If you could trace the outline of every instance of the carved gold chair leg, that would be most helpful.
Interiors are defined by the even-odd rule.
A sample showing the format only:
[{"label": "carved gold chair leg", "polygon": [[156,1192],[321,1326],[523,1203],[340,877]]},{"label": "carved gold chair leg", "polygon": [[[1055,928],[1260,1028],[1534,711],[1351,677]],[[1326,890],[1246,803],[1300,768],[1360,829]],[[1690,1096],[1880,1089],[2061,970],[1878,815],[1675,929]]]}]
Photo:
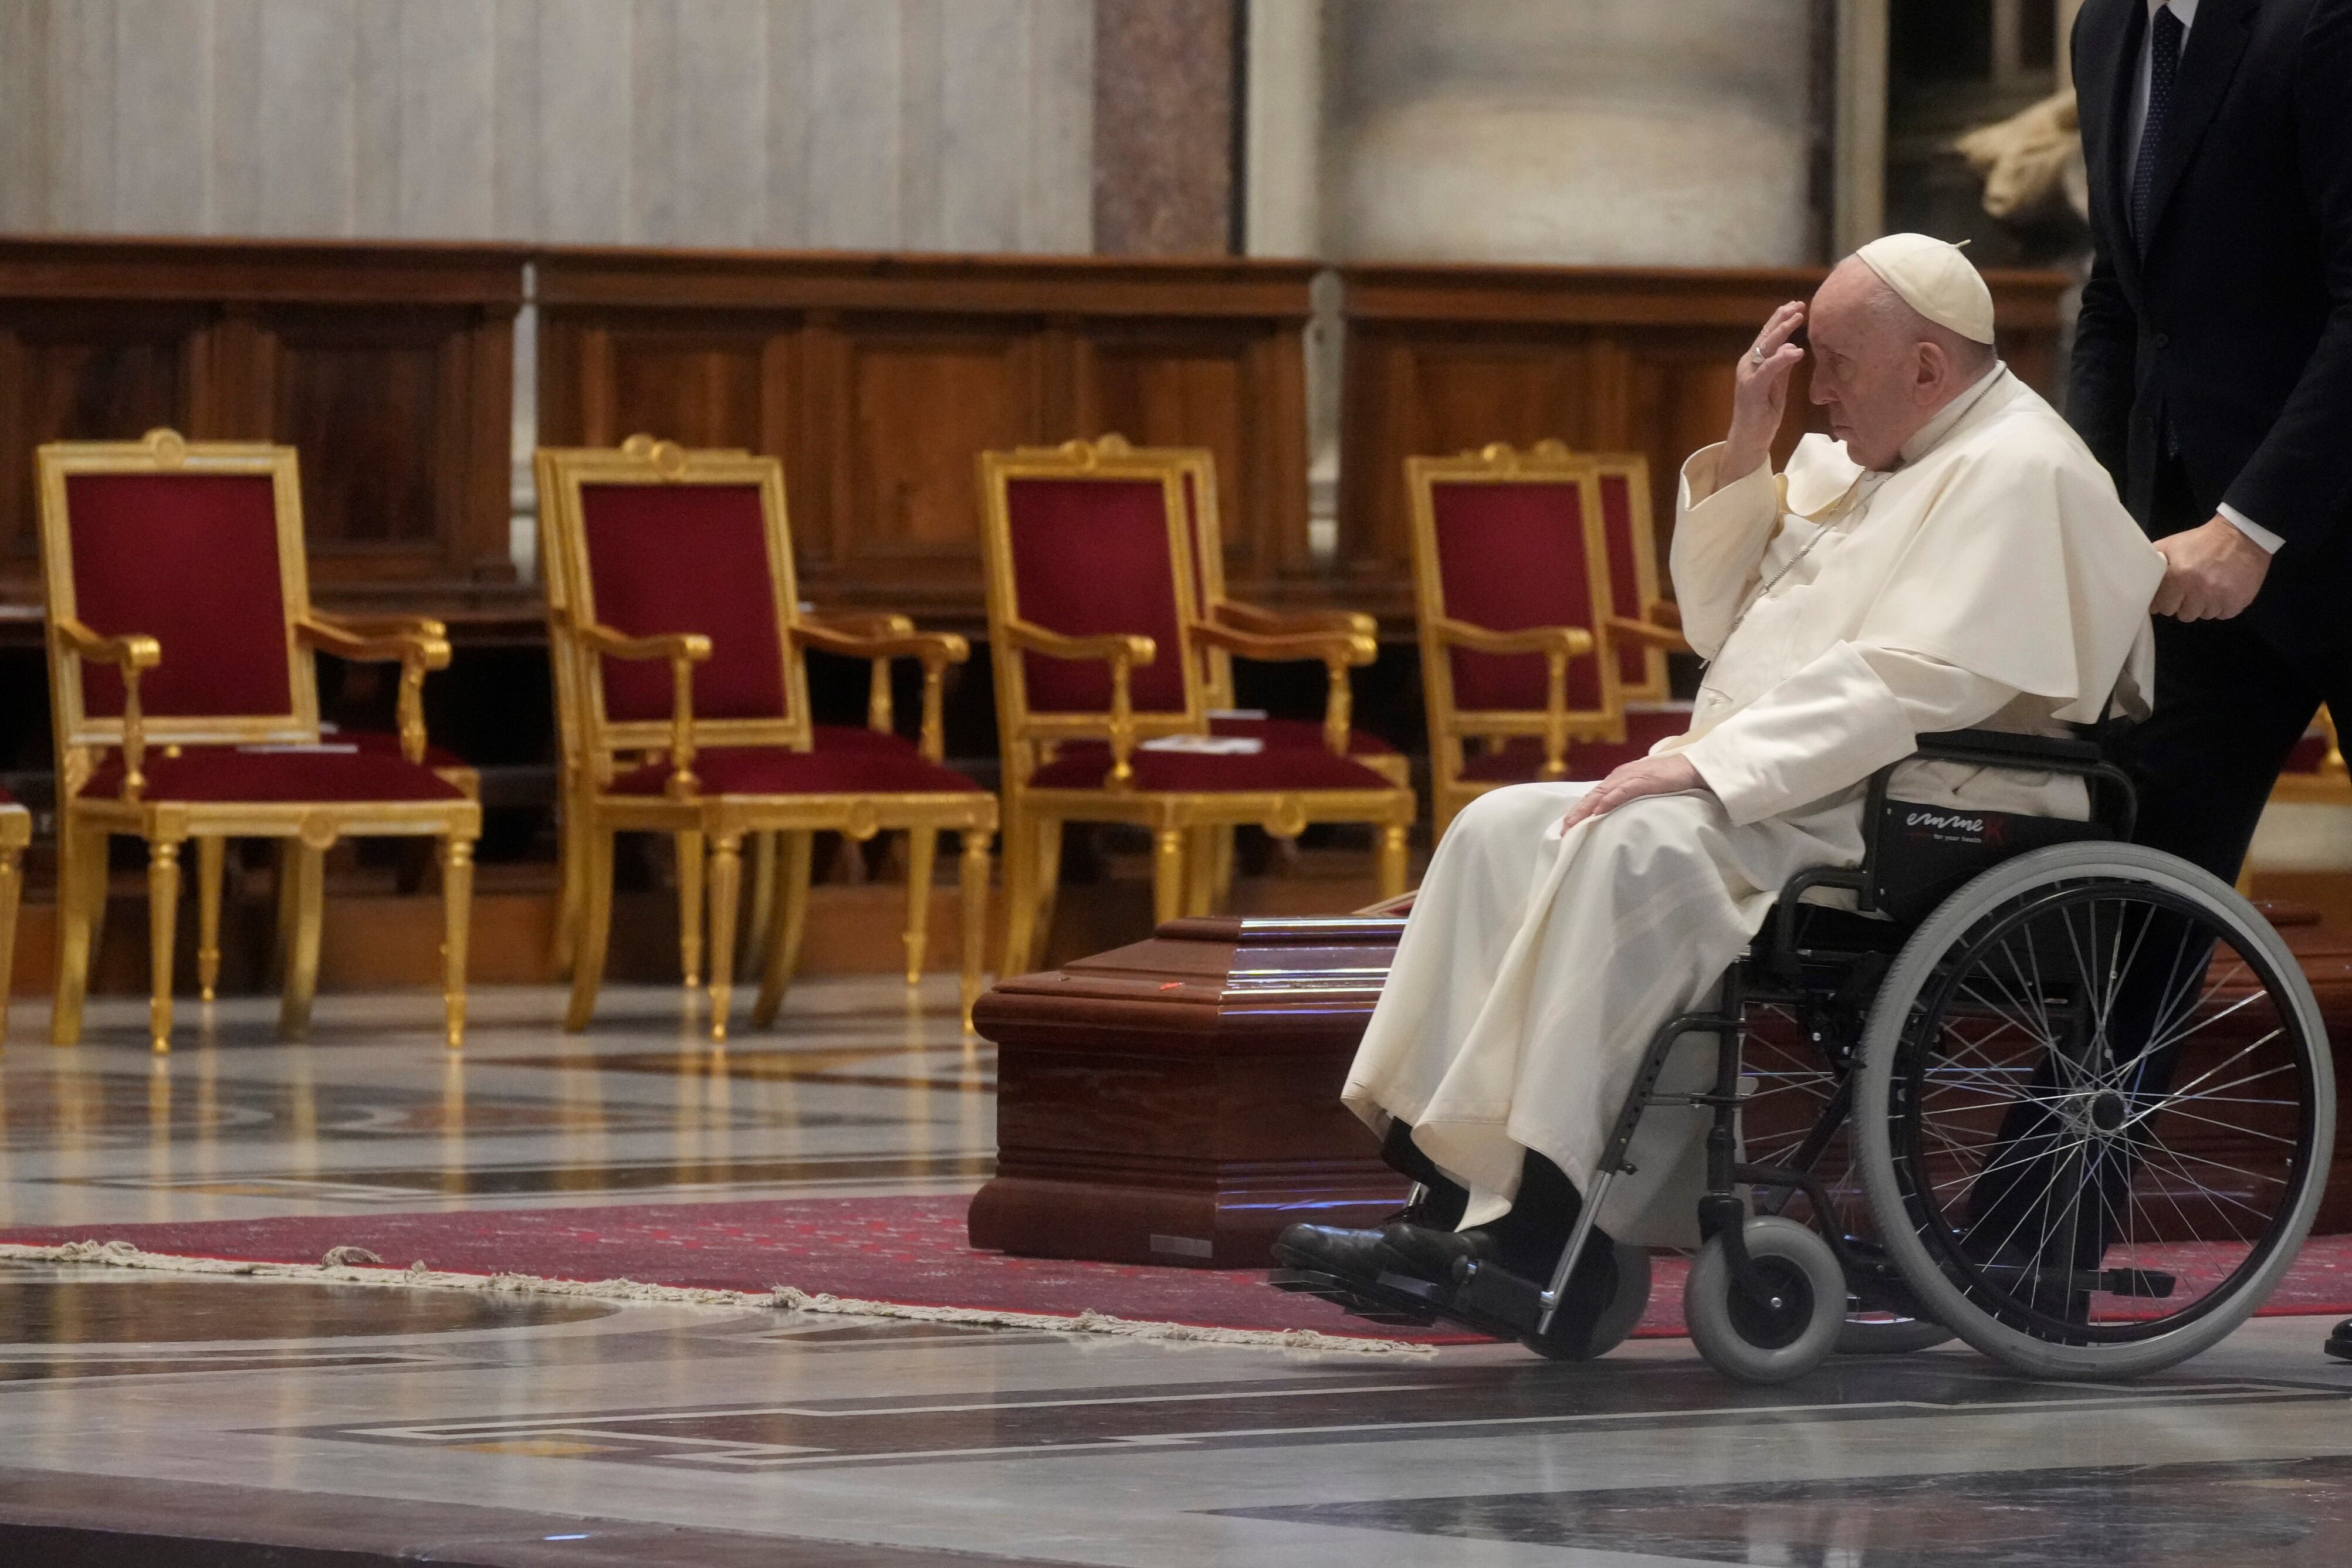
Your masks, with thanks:
[{"label": "carved gold chair leg", "polygon": [[762,963],[761,984],[753,1012],[753,1027],[763,1030],[772,1027],[796,971],[806,919],[813,865],[814,832],[809,831],[793,831],[779,834],[778,877],[778,907]]},{"label": "carved gold chair leg", "polygon": [[452,1051],[462,1048],[467,1019],[467,974],[468,956],[474,841],[452,834],[441,840],[440,858],[445,907],[445,935],[443,943],[446,1043]]},{"label": "carved gold chair leg", "polygon": [[1400,896],[1405,892],[1409,867],[1408,855],[1408,827],[1401,824],[1387,824],[1378,828],[1378,847],[1376,854],[1376,873],[1381,898],[1384,900]]},{"label": "carved gold chair leg", "polygon": [[919,985],[925,967],[928,933],[938,839],[937,830],[919,826],[908,832],[907,924],[904,938],[907,984]]},{"label": "carved gold chair leg", "polygon": [[1215,900],[1216,845],[1219,840],[1230,837],[1227,830],[1218,827],[1196,828],[1186,835],[1184,871],[1183,914],[1190,915],[1208,915]]},{"label": "carved gold chair leg", "polygon": [[289,890],[292,895],[291,921],[282,988],[278,1036],[294,1041],[307,1038],[315,994],[323,915],[324,851],[298,840],[289,841]]},{"label": "carved gold chair leg", "polygon": [[771,925],[776,915],[775,886],[781,833],[763,831],[749,836],[752,847],[749,914],[739,944],[737,972],[738,983],[747,983],[761,974],[771,935]]},{"label": "carved gold chair leg", "polygon": [[179,841],[168,836],[150,840],[148,882],[151,954],[151,1045],[156,1054],[169,1053],[173,1019],[173,965],[178,897],[180,891]]},{"label": "carved gold chair leg", "polygon": [[1006,929],[999,974],[1008,976],[1025,973],[1036,923],[1038,899],[1036,835],[1033,821],[1027,811],[1008,811],[1003,831],[1003,858],[1006,908]]},{"label": "carved gold chair leg", "polygon": [[593,822],[584,824],[574,844],[581,852],[580,875],[581,911],[574,938],[571,996],[564,1026],[569,1032],[584,1030],[593,1016],[605,963],[609,939],[613,900],[613,832]]},{"label": "carved gold chair leg", "polygon": [[199,935],[197,958],[199,1000],[208,1003],[215,999],[220,965],[220,939],[226,841],[215,834],[197,838]]},{"label": "carved gold chair leg", "polygon": [[15,939],[21,900],[21,850],[13,844],[0,850],[0,1042],[5,1041],[14,966]]},{"label": "carved gold chair leg", "polygon": [[684,988],[690,992],[701,985],[704,951],[705,845],[702,832],[690,831],[675,833],[677,879],[680,924],[680,949]]},{"label": "carved gold chair leg", "polygon": [[1184,830],[1165,828],[1154,831],[1153,888],[1155,925],[1177,918],[1181,914],[1184,893]]},{"label": "carved gold chair leg", "polygon": [[1059,818],[1035,821],[1034,902],[1035,910],[1033,943],[1024,967],[1041,961],[1052,948],[1058,898],[1065,825]]},{"label": "carved gold chair leg", "polygon": [[585,856],[580,841],[584,812],[566,795],[559,800],[559,883],[554,926],[551,945],[551,970],[559,977],[569,977],[576,954],[578,936],[585,899],[582,872]]},{"label": "carved gold chair leg", "polygon": [[708,883],[709,905],[709,1033],[714,1043],[727,1040],[731,1006],[735,952],[740,894],[740,834],[724,831],[711,838]]},{"label": "carved gold chair leg", "polygon": [[1213,909],[1230,909],[1235,875],[1237,832],[1230,827],[1215,831],[1213,841],[1214,862],[1213,874]]},{"label": "carved gold chair leg", "polygon": [[51,1043],[67,1047],[78,1043],[92,954],[90,883],[94,863],[102,878],[107,845],[105,836],[61,826],[59,884],[58,898],[58,966],[51,1019]]},{"label": "carved gold chair leg", "polygon": [[989,848],[992,835],[988,830],[967,830],[961,831],[960,890],[961,945],[960,1013],[962,1029],[968,1033],[973,1029],[972,1011],[982,988],[990,876]]}]

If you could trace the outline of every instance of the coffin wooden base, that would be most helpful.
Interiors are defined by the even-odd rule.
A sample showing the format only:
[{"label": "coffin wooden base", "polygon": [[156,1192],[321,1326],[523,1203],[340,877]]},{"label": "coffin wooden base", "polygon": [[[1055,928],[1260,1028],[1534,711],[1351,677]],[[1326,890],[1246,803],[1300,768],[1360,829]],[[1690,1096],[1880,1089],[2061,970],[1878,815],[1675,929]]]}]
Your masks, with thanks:
[{"label": "coffin wooden base", "polygon": [[1338,1102],[1347,1070],[1391,960],[1402,920],[1369,917],[1271,919],[1213,917],[1171,921],[1149,940],[998,986],[978,1004],[977,1028],[999,1046],[998,1175],[974,1197],[969,1226],[973,1245],[1023,1255],[1222,1268],[1262,1266],[1275,1233],[1303,1218],[1336,1224],[1367,1224],[1400,1207],[1406,1184],[1379,1162],[1376,1140]]},{"label": "coffin wooden base", "polygon": [[[973,1245],[1028,1256],[1219,1268],[1263,1266],[1272,1237],[1291,1222],[1368,1224],[1400,1207],[1405,1185],[1378,1162],[1375,1140],[1338,1102],[1347,1071],[1392,956],[1402,919],[1357,916],[1324,919],[1190,918],[1164,925],[1151,939],[1002,985],[979,1003],[978,1028],[999,1046],[999,1174],[974,1197],[969,1224]],[[2264,905],[2310,977],[2338,1051],[2339,1125],[2352,1121],[2352,933],[2301,907]],[[2352,1131],[2340,1137],[2317,1231],[2352,1231]]]}]

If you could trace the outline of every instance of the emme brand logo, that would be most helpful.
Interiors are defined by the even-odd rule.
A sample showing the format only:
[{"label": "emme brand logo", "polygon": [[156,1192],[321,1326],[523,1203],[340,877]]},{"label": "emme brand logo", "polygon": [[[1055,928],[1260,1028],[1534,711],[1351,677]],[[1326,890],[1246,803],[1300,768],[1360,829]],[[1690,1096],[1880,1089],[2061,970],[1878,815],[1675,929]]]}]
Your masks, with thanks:
[{"label": "emme brand logo", "polygon": [[2005,825],[1997,815],[1956,813],[1926,809],[1909,810],[1904,821],[1904,827],[1921,831],[1927,836],[1939,841],[1997,843],[2005,836]]}]

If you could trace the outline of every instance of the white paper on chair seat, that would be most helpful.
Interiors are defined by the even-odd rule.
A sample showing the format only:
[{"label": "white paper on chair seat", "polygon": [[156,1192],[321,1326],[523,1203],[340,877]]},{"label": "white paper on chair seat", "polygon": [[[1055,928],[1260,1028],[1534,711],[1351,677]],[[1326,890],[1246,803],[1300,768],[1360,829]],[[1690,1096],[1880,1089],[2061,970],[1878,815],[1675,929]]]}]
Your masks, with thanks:
[{"label": "white paper on chair seat", "polygon": [[356,754],[361,747],[352,743],[289,743],[243,745],[236,748],[240,754],[257,755],[349,754]]},{"label": "white paper on chair seat", "polygon": [[1202,755],[1247,755],[1262,753],[1265,748],[1264,740],[1255,737],[1223,737],[1198,735],[1176,735],[1152,738],[1140,743],[1139,749],[1155,751]]}]

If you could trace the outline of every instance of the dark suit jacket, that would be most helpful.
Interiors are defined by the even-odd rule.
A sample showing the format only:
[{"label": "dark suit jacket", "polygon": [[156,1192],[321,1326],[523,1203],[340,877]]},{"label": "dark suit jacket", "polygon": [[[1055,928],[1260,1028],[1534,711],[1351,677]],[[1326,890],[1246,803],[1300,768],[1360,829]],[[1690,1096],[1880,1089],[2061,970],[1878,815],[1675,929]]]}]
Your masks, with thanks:
[{"label": "dark suit jacket", "polygon": [[[2114,476],[2131,512],[2157,537],[2204,520],[2224,501],[2286,540],[2248,619],[2284,652],[2311,653],[2352,645],[2352,0],[2202,0],[2187,39],[2157,173],[2144,256],[2127,221],[2133,174],[2128,115],[2148,18],[2146,0],[2086,0],[2072,38],[2096,254],[2078,321],[2068,416]],[[2194,517],[2156,517],[2156,475],[2170,433],[2199,512]]]}]

